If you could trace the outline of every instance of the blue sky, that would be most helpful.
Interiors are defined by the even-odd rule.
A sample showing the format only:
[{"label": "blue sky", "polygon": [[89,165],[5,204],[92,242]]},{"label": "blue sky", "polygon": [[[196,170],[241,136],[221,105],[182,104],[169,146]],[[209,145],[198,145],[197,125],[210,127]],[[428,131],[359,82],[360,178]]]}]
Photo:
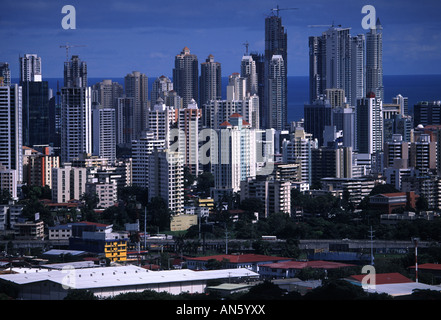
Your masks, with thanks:
[{"label": "blue sky", "polygon": [[[351,34],[365,33],[360,24],[364,16],[361,12],[363,5],[373,5],[383,25],[384,74],[441,74],[441,0],[354,0],[350,1],[336,0],[216,0],[165,0],[161,1],[143,0],[17,0],[13,1],[2,1],[0,15],[0,61],[10,62],[13,77],[18,77],[18,57],[26,53],[35,53],[43,58],[43,78],[62,77],[65,49],[59,46],[67,43],[85,45],[70,50],[70,54],[77,54],[88,63],[88,73],[90,78],[123,77],[134,70],[141,71],[151,78],[162,75],[171,76],[175,57],[187,45],[202,63],[212,53],[217,61],[221,63],[223,77],[239,70],[240,60],[245,51],[243,43],[248,42],[250,51],[264,52],[264,20],[278,4],[280,8],[299,8],[280,12],[288,34],[288,50],[289,76],[308,76],[308,36],[321,34],[326,28],[307,26],[334,24],[352,28]],[[64,30],[60,23],[64,16],[61,12],[63,5],[73,5],[76,10],[76,30]]]}]

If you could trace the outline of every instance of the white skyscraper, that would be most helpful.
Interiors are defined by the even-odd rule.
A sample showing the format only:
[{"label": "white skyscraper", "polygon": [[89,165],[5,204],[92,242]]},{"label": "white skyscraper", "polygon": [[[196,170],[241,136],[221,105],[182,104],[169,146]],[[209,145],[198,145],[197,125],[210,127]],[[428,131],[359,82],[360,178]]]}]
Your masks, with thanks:
[{"label": "white skyscraper", "polygon": [[248,55],[244,55],[242,58],[241,63],[240,76],[247,79],[247,83],[246,88],[247,92],[251,95],[257,94],[258,92],[258,76],[256,70],[256,64],[252,57]]},{"label": "white skyscraper", "polygon": [[159,140],[155,138],[154,132],[144,131],[142,135],[139,136],[137,140],[133,140],[131,144],[132,144],[132,184],[140,187],[147,188],[149,183],[149,155],[157,148],[165,148],[165,140]]},{"label": "white skyscraper", "polygon": [[350,34],[350,28],[345,28],[332,26],[319,37],[309,37],[310,59],[310,98],[311,102],[317,99],[319,95],[324,94],[326,89],[343,89],[346,95],[346,102],[353,106],[356,105],[357,98],[362,98],[365,94],[365,39],[364,35],[359,35],[352,37]]},{"label": "white skyscraper", "polygon": [[153,132],[155,136],[155,139],[161,140],[165,140],[166,146],[168,148],[171,139],[170,135],[173,124],[177,122],[178,116],[178,110],[171,107],[165,105],[162,98],[158,98],[157,103],[148,111],[147,120],[147,130]]},{"label": "white skyscraper", "polygon": [[112,163],[116,158],[116,141],[115,118],[115,109],[110,107],[103,107],[99,105],[95,105],[92,111],[92,119],[93,154],[102,158],[108,159]]},{"label": "white skyscraper", "polygon": [[23,180],[23,162],[22,139],[22,88],[16,84],[8,86],[0,86],[0,166],[5,170],[16,170],[16,179],[15,183],[21,183]]},{"label": "white skyscraper", "polygon": [[61,88],[61,162],[69,162],[83,154],[88,154],[92,153],[92,113],[91,106],[92,92],[91,88],[87,86],[87,66],[85,62],[80,60],[77,56],[72,56],[72,60],[65,63],[64,71],[65,77],[64,81],[65,86]]},{"label": "white skyscraper", "polygon": [[199,173],[199,133],[201,126],[202,110],[198,108],[198,104],[193,100],[188,104],[187,108],[179,109],[178,123],[179,135],[179,152],[183,153],[184,157],[184,163],[193,175],[197,176]]},{"label": "white skyscraper", "polygon": [[303,128],[298,127],[291,135],[290,140],[284,140],[282,148],[283,152],[283,162],[288,163],[296,163],[300,165],[300,182],[306,183],[310,185],[312,180],[311,173],[311,149],[316,147],[318,143],[312,139],[312,134],[305,132]]},{"label": "white skyscraper", "polygon": [[212,152],[216,153],[213,159],[213,164],[215,181],[214,198],[218,200],[240,190],[240,182],[250,177],[253,178],[256,176],[256,130],[250,128],[250,124],[245,121],[241,115],[236,113],[230,116],[229,120],[222,123],[218,131],[218,144],[217,149]]},{"label": "white skyscraper", "polygon": [[152,85],[151,94],[151,105],[155,105],[157,102],[157,100],[160,96],[164,101],[167,94],[167,93],[173,90],[173,82],[167,77],[163,75],[162,75],[155,80]]},{"label": "white skyscraper", "polygon": [[286,89],[286,75],[285,64],[282,55],[274,55],[269,63],[267,83],[265,95],[268,119],[267,128],[273,128],[277,130],[282,130],[286,129],[287,121],[287,104],[285,91]]},{"label": "white skyscraper", "polygon": [[24,57],[19,57],[20,67],[20,82],[30,81],[31,82],[42,82],[42,76],[41,57],[39,57],[35,54],[25,54]]},{"label": "white skyscraper", "polygon": [[148,162],[149,170],[148,183],[149,191],[148,196],[150,200],[155,197],[162,197],[166,202],[171,212],[175,214],[180,214],[184,213],[184,161],[182,153],[178,152],[172,152],[167,149],[154,149],[152,153],[148,156]]}]

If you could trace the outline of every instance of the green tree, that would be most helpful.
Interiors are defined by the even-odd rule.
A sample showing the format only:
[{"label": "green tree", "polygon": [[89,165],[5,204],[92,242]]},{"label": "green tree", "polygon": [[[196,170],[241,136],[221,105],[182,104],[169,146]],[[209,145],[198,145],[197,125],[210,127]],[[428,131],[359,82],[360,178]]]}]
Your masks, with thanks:
[{"label": "green tree", "polygon": [[162,231],[170,229],[171,213],[167,204],[163,198],[159,197],[153,197],[147,205],[147,217],[150,221],[149,224]]},{"label": "green tree", "polygon": [[201,197],[205,198],[210,196],[210,189],[215,186],[214,185],[214,177],[212,173],[208,172],[204,172],[198,176],[197,179],[197,191],[200,192]]},{"label": "green tree", "polygon": [[78,289],[69,289],[67,294],[64,300],[98,300],[98,299],[92,292],[88,290]]},{"label": "green tree", "polygon": [[262,283],[254,286],[246,293],[239,299],[248,300],[277,300],[282,299],[286,292],[279,287],[275,284],[269,281],[265,281]]},{"label": "green tree", "polygon": [[305,294],[304,299],[307,300],[354,300],[368,297],[367,296],[367,293],[360,287],[352,284],[347,281],[343,280],[329,280],[331,281],[326,281],[320,286]]}]

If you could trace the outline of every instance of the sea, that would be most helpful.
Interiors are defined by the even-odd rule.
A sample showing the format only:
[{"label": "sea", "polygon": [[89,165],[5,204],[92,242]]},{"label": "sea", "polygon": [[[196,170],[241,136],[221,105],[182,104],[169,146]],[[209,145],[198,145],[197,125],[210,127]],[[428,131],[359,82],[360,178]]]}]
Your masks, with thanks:
[{"label": "sea", "polygon": [[[383,79],[385,103],[391,103],[393,97],[399,94],[408,98],[409,112],[412,115],[414,105],[420,101],[436,101],[441,100],[441,75],[384,75]],[[288,122],[297,121],[303,118],[304,103],[309,103],[309,76],[288,76]],[[124,77],[118,78],[88,78],[88,84],[91,85],[100,82],[104,79],[110,79],[124,86]],[[58,81],[60,88],[63,84],[63,78],[47,78],[43,80],[47,80],[51,89],[56,93]],[[228,82],[228,77],[222,77],[222,84],[223,96],[225,99],[226,93],[226,86]],[[157,77],[149,77],[149,92],[151,92],[151,86]]]}]

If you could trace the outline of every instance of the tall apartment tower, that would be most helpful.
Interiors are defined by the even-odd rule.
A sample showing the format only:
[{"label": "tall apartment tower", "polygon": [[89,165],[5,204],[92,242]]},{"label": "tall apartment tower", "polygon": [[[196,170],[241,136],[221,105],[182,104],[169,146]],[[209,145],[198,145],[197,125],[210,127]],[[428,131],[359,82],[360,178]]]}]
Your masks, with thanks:
[{"label": "tall apartment tower", "polygon": [[242,77],[247,79],[246,90],[249,95],[259,94],[258,93],[258,77],[256,67],[256,62],[254,61],[252,56],[248,55],[244,55],[241,60],[240,73],[241,77]]},{"label": "tall apartment tower", "polygon": [[116,108],[118,99],[122,97],[124,93],[124,90],[122,85],[109,79],[105,79],[102,81],[97,83],[92,86],[92,90],[93,96],[92,103],[96,102],[103,107]]},{"label": "tall apartment tower", "polygon": [[23,180],[23,162],[22,139],[22,88],[16,84],[8,86],[0,86],[0,158],[0,167],[2,167],[6,170],[15,170],[17,182],[21,183]]},{"label": "tall apartment tower", "polygon": [[213,156],[213,165],[215,186],[213,191],[215,200],[223,199],[221,197],[230,195],[240,190],[240,182],[247,179],[256,177],[256,130],[251,128],[250,124],[243,120],[242,115],[235,113],[229,117],[229,120],[222,123],[218,131],[218,144]]},{"label": "tall apartment tower", "polygon": [[132,141],[137,139],[134,129],[134,119],[133,115],[134,109],[134,98],[122,97],[117,99],[116,118],[116,144],[122,147],[130,148]]},{"label": "tall apartment tower", "polygon": [[202,109],[198,108],[197,103],[193,100],[188,106],[187,108],[179,109],[178,124],[178,128],[182,134],[179,138],[180,145],[178,150],[184,155],[184,164],[189,170],[192,175],[197,176],[199,175],[199,133],[202,122]]},{"label": "tall apartment tower", "polygon": [[[277,15],[271,15],[265,19],[265,75],[264,108],[264,112],[261,116],[266,128],[273,128],[277,130],[282,130],[286,128],[287,122],[287,75],[288,71],[287,54],[287,34],[282,23],[282,19]],[[277,81],[277,93],[274,93],[274,86]],[[273,93],[270,97],[266,96],[273,91]],[[274,105],[277,99],[277,106]]]},{"label": "tall apartment tower", "polygon": [[157,103],[149,110],[147,118],[147,130],[153,133],[156,139],[160,140],[164,140],[166,148],[168,148],[172,139],[171,135],[171,131],[174,125],[177,121],[178,115],[178,110],[168,106],[166,106],[162,98],[158,98]]},{"label": "tall apartment tower", "polygon": [[286,74],[286,65],[283,59],[282,55],[273,55],[268,67],[268,74],[266,82],[266,89],[265,93],[267,122],[266,128],[272,128],[279,131],[286,129],[287,121],[287,108],[286,83],[287,79]]},{"label": "tall apartment tower", "polygon": [[162,197],[168,205],[168,207],[173,214],[184,214],[184,174],[183,155],[179,152],[172,152],[166,149],[154,149],[148,158],[149,164],[149,191],[148,196],[150,200],[155,197]]},{"label": "tall apartment tower", "polygon": [[198,86],[199,78],[199,70],[198,59],[196,55],[190,53],[190,49],[188,47],[184,47],[184,48],[180,54],[176,55],[175,60],[175,65],[173,71],[173,86],[178,95],[182,97],[183,101],[183,108],[187,107],[191,99],[197,100],[199,97],[199,90]]},{"label": "tall apartment tower", "polygon": [[383,72],[383,62],[382,55],[383,51],[382,40],[382,26],[379,19],[377,19],[376,26],[370,29],[366,36],[366,92],[374,92],[376,96],[380,98],[384,101]]},{"label": "tall apartment tower", "polygon": [[151,94],[151,106],[155,105],[157,101],[157,100],[160,96],[164,101],[168,92],[172,91],[173,89],[173,82],[167,77],[163,75],[155,79],[155,80],[152,85]]},{"label": "tall apartment tower", "polygon": [[87,67],[86,62],[82,61],[76,56],[72,56],[71,62],[65,62],[64,71],[65,76],[64,80],[65,86],[61,88],[61,162],[69,162],[83,154],[88,154],[92,153],[92,132],[91,99],[92,97],[91,88],[87,86]]},{"label": "tall apartment tower", "polygon": [[23,125],[23,145],[28,146],[47,144],[51,142],[51,135],[54,130],[51,123],[51,114],[49,101],[52,97],[52,93],[47,81],[42,81],[42,67],[41,58],[34,54],[26,54],[22,57],[19,57],[20,69],[20,86],[22,86],[23,101],[22,99],[23,107],[22,117]]},{"label": "tall apartment tower", "polygon": [[157,148],[165,148],[165,140],[156,139],[154,132],[145,131],[136,139],[131,142],[132,150],[132,185],[144,188],[148,188],[149,184],[149,157],[153,152]]},{"label": "tall apartment tower", "polygon": [[313,138],[318,140],[319,146],[323,146],[324,140],[324,131],[325,127],[331,125],[332,116],[332,112],[333,108],[329,102],[325,97],[321,96],[321,99],[317,99],[311,104],[304,104],[304,127],[306,132],[311,133]]},{"label": "tall apartment tower", "polygon": [[[250,53],[251,58],[252,57],[256,67],[257,79],[257,94],[259,98],[259,115],[263,115],[264,113],[264,101],[265,79],[265,58],[263,54],[253,53],[254,52]],[[259,127],[264,127],[262,116],[260,116],[259,121]]]},{"label": "tall apartment tower", "polygon": [[214,56],[210,54],[207,58],[205,62],[201,63],[200,88],[200,96],[199,105],[202,106],[209,101],[214,100],[218,100],[222,98],[222,85],[221,64],[214,61]]},{"label": "tall apartment tower", "polygon": [[134,135],[137,136],[146,128],[145,118],[148,108],[148,79],[146,75],[138,71],[133,71],[132,73],[125,76],[125,96],[130,98],[134,98],[133,122],[134,126]]},{"label": "tall apartment tower", "polygon": [[350,28],[345,28],[333,26],[319,36],[309,37],[310,73],[310,102],[313,102],[319,95],[324,94],[326,89],[343,89],[346,95],[346,102],[353,106],[357,104],[357,99],[365,97],[365,73],[364,69],[365,61],[365,39],[364,35],[359,35],[352,37],[350,34]]},{"label": "tall apartment tower", "polygon": [[82,62],[76,54],[71,57],[71,61],[66,61],[64,64],[64,87],[87,87],[88,84],[87,79],[87,63],[83,61]]},{"label": "tall apartment tower", "polygon": [[6,86],[11,85],[11,75],[9,65],[7,62],[0,62],[0,86]]},{"label": "tall apartment tower", "polygon": [[376,97],[374,93],[368,93],[366,97],[357,101],[356,112],[357,149],[360,154],[372,154],[383,150],[383,117],[382,106],[383,104],[381,99]]},{"label": "tall apartment tower", "polygon": [[104,158],[111,162],[115,161],[116,157],[116,133],[115,126],[116,128],[115,117],[115,109],[112,107],[106,107],[95,104],[92,110],[92,119],[93,155],[99,156],[100,158]]},{"label": "tall apartment tower", "polygon": [[41,57],[39,57],[35,54],[26,54],[22,57],[19,57],[20,67],[20,82],[26,82],[24,81],[34,82],[38,82],[42,81],[42,70]]},{"label": "tall apartment tower", "polygon": [[403,116],[409,114],[408,111],[408,97],[404,97],[400,94],[396,95],[398,96],[392,98],[392,103],[400,105],[400,112]]}]

